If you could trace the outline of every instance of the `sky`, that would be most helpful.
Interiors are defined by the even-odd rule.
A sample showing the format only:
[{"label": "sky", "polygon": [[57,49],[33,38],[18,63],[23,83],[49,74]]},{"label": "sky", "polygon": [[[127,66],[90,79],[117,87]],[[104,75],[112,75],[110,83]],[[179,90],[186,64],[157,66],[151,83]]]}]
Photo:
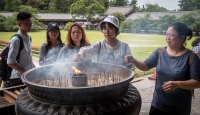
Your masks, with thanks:
[{"label": "sky", "polygon": [[[142,9],[142,6],[149,3],[153,4],[157,4],[156,3],[161,7],[163,7],[169,10],[180,9],[179,5],[178,7],[178,1],[180,0],[137,0],[137,5],[141,7]],[[128,0],[130,1],[132,0]]]}]

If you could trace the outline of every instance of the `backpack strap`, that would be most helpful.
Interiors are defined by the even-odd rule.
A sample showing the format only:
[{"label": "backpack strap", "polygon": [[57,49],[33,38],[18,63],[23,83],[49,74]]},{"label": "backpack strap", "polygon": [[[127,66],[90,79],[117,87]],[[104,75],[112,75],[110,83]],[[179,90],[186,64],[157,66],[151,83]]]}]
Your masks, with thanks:
[{"label": "backpack strap", "polygon": [[125,57],[127,52],[128,46],[128,44],[125,43],[124,54],[122,58],[124,58],[124,55]]},{"label": "backpack strap", "polygon": [[99,41],[99,45],[100,45],[98,52],[97,58],[97,62],[99,62],[99,56],[101,48],[101,41]]},{"label": "backpack strap", "polygon": [[189,66],[191,65],[194,57],[196,55],[195,52],[191,52],[189,56],[188,62]]},{"label": "backpack strap", "polygon": [[159,57],[162,51],[165,47],[161,47],[160,49],[159,47],[158,53],[158,57]]},{"label": "backpack strap", "polygon": [[22,39],[20,35],[18,34],[16,34],[11,37],[11,38],[15,36],[17,36],[19,38],[20,42],[19,51],[16,58],[17,63],[19,63],[21,50],[24,48],[24,44]]}]

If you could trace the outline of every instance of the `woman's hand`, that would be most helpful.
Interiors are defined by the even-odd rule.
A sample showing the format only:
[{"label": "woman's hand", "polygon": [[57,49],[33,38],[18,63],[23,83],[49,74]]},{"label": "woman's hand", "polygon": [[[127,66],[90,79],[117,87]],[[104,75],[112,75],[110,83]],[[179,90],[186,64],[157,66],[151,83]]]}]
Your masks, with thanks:
[{"label": "woman's hand", "polygon": [[125,58],[125,62],[129,63],[133,63],[135,59],[134,57],[130,55],[126,55]]},{"label": "woman's hand", "polygon": [[179,83],[178,82],[180,81],[167,81],[169,82],[164,82],[164,85],[162,85],[163,90],[168,93],[172,92],[173,91],[179,87]]}]

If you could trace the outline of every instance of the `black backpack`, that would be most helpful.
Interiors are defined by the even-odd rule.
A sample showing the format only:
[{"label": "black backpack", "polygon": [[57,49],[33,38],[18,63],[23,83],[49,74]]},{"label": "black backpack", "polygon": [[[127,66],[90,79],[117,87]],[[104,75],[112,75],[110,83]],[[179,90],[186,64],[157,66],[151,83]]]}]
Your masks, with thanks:
[{"label": "black backpack", "polygon": [[[2,51],[0,54],[1,59],[0,60],[0,78],[1,76],[4,81],[5,81],[9,79],[11,75],[12,69],[12,68],[8,66],[7,62],[7,58],[9,50],[9,43]],[[15,36],[17,36],[19,38],[20,42],[19,51],[16,58],[17,63],[19,63],[20,55],[21,51],[24,47],[23,41],[20,35],[18,34],[16,34],[11,37],[11,38]]]}]

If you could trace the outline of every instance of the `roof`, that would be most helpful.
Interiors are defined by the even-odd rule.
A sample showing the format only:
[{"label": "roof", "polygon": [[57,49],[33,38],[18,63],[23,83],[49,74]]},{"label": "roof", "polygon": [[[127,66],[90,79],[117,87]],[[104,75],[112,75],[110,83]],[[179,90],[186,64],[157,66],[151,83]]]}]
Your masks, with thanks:
[{"label": "roof", "polygon": [[134,11],[133,6],[124,6],[122,7],[109,7],[108,10],[103,14],[106,15],[110,15],[115,12],[120,12],[125,15],[132,11],[133,9]]},{"label": "roof", "polygon": [[[65,21],[69,21],[70,20],[71,22],[72,18],[72,15],[69,13],[39,13],[38,15],[40,20],[44,20],[46,21],[50,20],[48,21],[54,20],[55,22],[55,20],[59,21],[60,20]],[[0,12],[0,15],[2,15],[6,17],[11,16],[12,16],[13,12]],[[96,14],[96,15],[92,17],[99,20],[101,20],[105,17]],[[86,19],[80,16],[81,17],[77,17],[74,19],[79,20],[86,20]]]},{"label": "roof", "polygon": [[39,19],[44,20],[71,20],[72,19],[72,15],[67,13],[40,13],[38,14],[39,18]]},{"label": "roof", "polygon": [[150,14],[150,17],[154,20],[158,20],[160,16],[163,16],[168,15],[173,16],[173,15],[177,17],[178,18],[182,16],[183,14],[187,14],[193,11],[180,11],[178,12],[138,12],[130,14],[126,19],[133,19],[134,20],[138,18],[139,17],[143,17],[147,14]]},{"label": "roof", "polygon": [[13,14],[13,12],[0,12],[0,16],[1,15],[6,17],[14,15]]}]

